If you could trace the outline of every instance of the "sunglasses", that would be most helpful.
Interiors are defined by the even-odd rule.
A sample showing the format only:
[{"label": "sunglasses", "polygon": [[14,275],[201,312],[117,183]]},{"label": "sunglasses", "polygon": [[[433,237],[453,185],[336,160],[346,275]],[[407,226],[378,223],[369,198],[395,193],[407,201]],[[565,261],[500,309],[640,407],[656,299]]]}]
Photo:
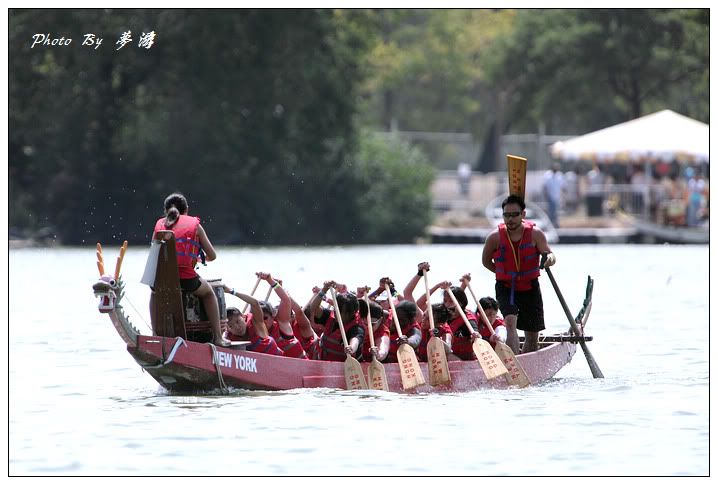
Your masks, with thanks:
[{"label": "sunglasses", "polygon": [[504,212],[503,215],[504,218],[509,218],[516,217],[520,216],[521,212]]}]

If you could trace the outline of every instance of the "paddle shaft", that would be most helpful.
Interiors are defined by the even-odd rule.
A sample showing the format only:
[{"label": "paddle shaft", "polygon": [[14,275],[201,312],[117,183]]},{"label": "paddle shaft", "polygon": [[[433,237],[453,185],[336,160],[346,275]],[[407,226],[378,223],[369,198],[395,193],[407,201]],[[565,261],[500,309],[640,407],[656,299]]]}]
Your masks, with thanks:
[{"label": "paddle shaft", "polygon": [[388,300],[390,304],[392,311],[393,320],[397,329],[397,333],[400,338],[403,338],[404,336],[402,332],[396,311],[389,285],[385,282],[385,288],[388,295],[389,295]]},{"label": "paddle shaft", "polygon": [[[347,389],[367,389],[367,385],[365,381],[361,367],[358,361],[349,353],[347,353],[344,365],[345,377],[347,384]],[[338,305],[335,288],[331,287],[332,296],[334,304],[336,318],[344,345],[345,349],[349,347],[340,310]]]},{"label": "paddle shaft", "polygon": [[371,316],[370,311],[368,294],[366,292],[364,295],[364,299],[367,305],[367,325],[369,336],[370,341],[370,345],[372,348],[375,347],[375,343],[373,333],[373,328],[371,320]]},{"label": "paddle shaft", "polygon": [[[563,296],[549,267],[544,267],[545,270],[555,291],[571,327],[573,331],[577,336],[581,336],[582,333],[573,319]],[[586,343],[583,340],[579,342],[590,369],[594,378],[603,378],[604,376],[595,360],[589,350]]]},{"label": "paddle shaft", "polygon": [[[262,279],[258,277],[254,286],[250,294],[250,296],[253,296],[256,291],[261,280]],[[244,308],[242,312],[243,314],[247,312],[247,310],[249,307],[249,303],[245,303],[245,304]]]},{"label": "paddle shaft", "polygon": [[336,292],[334,287],[331,287],[331,290],[337,323],[338,323],[341,335],[345,348],[349,346],[348,343],[345,331],[341,314],[338,304],[336,296]]},{"label": "paddle shaft", "polygon": [[[522,366],[518,361],[514,353],[509,346],[498,340],[495,342],[495,350],[509,370],[506,376],[507,382],[522,387],[528,386],[531,382]],[[492,334],[495,335],[495,332],[483,308],[476,297],[470,284],[467,281],[467,287],[470,292],[484,323]]]},{"label": "paddle shaft", "polygon": [[467,287],[469,290],[480,314],[484,323],[492,335],[496,334],[495,333],[494,329],[490,323],[487,316],[486,316],[485,312],[479,303],[478,299],[476,297],[470,284],[467,281]]},{"label": "paddle shaft", "polygon": [[[425,286],[426,298],[426,308],[429,314],[430,336],[426,346],[429,375],[431,385],[437,385],[449,383],[451,380],[443,341],[434,335],[435,323],[434,325],[433,310],[430,300],[430,293],[428,281],[427,271],[423,269],[423,278]],[[438,346],[434,342],[441,342]]]},{"label": "paddle shaft", "polygon": [[427,274],[426,270],[423,270],[423,278],[425,287],[426,297],[426,304],[427,310],[429,314],[429,318],[430,330],[432,331],[432,335],[435,327],[433,315],[433,309],[431,305],[430,298],[430,293]]},{"label": "paddle shaft", "polygon": [[[388,391],[388,385],[386,381],[386,377],[384,367],[379,361],[374,353],[372,353],[372,361],[368,367],[369,388]],[[374,331],[371,320],[368,292],[365,292],[364,299],[367,305],[367,324],[371,349],[375,348],[375,343],[373,335]]]},{"label": "paddle shaft", "polygon": [[477,334],[477,338],[473,342],[472,347],[480,365],[489,380],[507,373],[509,371],[489,343],[484,341],[478,332],[473,329],[466,316],[464,311],[460,306],[453,292],[449,287],[446,291],[454,303],[455,307],[461,316],[466,326],[470,330],[470,335]]},{"label": "paddle shaft", "polygon": [[[414,349],[409,344],[401,344],[397,350],[397,359],[400,364],[402,383],[403,389],[410,389],[426,383],[417,360]],[[392,310],[392,315],[399,337],[403,339],[404,336],[401,329],[389,285],[385,282],[385,288],[389,297],[388,299]]]},{"label": "paddle shaft", "polygon": [[452,300],[458,312],[462,318],[471,335],[472,334],[477,332],[471,325],[466,316],[464,311],[460,306],[455,296],[449,287],[446,291]]}]

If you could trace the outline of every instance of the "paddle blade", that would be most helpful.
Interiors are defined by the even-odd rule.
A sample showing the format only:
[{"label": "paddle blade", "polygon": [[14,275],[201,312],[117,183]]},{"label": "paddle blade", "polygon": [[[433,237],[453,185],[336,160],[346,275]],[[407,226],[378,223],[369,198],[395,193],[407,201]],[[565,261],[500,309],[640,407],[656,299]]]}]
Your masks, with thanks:
[{"label": "paddle blade", "polygon": [[430,385],[434,386],[451,383],[451,379],[448,367],[448,364],[443,343],[439,338],[432,336],[427,345],[427,350],[429,377],[429,381]]},{"label": "paddle blade", "polygon": [[494,350],[488,342],[480,338],[477,338],[472,345],[473,350],[484,373],[489,380],[508,373],[508,371]]},{"label": "paddle blade", "polygon": [[413,348],[406,344],[399,345],[397,352],[397,357],[400,369],[403,390],[410,390],[426,383],[420,368]]},{"label": "paddle blade", "polygon": [[384,366],[374,357],[369,365],[368,369],[369,389],[388,391],[388,386]]},{"label": "paddle blade", "polygon": [[367,389],[367,385],[359,362],[354,358],[350,356],[347,356],[344,367],[346,386],[348,390],[363,389]]},{"label": "paddle blade", "polygon": [[521,388],[525,387],[531,384],[531,383],[528,377],[518,361],[514,353],[509,346],[499,341],[496,344],[495,351],[508,370],[506,378],[508,384],[517,386]]},{"label": "paddle blade", "polygon": [[522,157],[511,155],[507,155],[508,169],[509,195],[518,195],[523,199],[525,196],[525,188],[527,164],[527,159]]}]

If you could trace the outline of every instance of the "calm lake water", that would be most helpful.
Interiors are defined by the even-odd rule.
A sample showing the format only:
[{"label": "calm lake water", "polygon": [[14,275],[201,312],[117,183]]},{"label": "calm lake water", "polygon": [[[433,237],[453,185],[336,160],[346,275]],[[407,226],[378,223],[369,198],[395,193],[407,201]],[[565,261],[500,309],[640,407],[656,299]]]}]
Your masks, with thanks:
[{"label": "calm lake water", "polygon": [[[660,475],[709,475],[709,246],[592,245],[555,246],[558,262],[552,271],[573,314],[583,301],[587,274],[595,278],[594,303],[586,332],[595,339],[587,345],[607,378],[593,379],[580,348],[571,363],[549,382],[521,390],[491,390],[458,394],[405,396],[392,393],[322,389],[279,392],[235,391],[228,395],[185,396],[168,394],[130,358],[107,316],[99,314],[91,287],[97,277],[94,248],[10,250],[9,258],[9,475]],[[252,249],[218,247],[219,259],[200,270],[206,278],[220,277],[231,286],[251,291],[257,270],[271,271],[300,302],[309,299],[311,287],[331,278],[354,287],[366,284],[376,288],[380,276],[390,276],[401,290],[423,260],[431,262],[430,281],[458,280],[462,273],[472,272],[474,290],[483,295],[492,294],[492,275],[481,268],[481,246],[469,245],[397,246]],[[124,306],[134,325],[149,334],[148,288],[139,283],[149,246],[128,248],[122,273],[128,287]],[[548,333],[565,330],[569,325],[546,275],[541,276]],[[104,247],[106,266],[113,267],[119,246]]]}]

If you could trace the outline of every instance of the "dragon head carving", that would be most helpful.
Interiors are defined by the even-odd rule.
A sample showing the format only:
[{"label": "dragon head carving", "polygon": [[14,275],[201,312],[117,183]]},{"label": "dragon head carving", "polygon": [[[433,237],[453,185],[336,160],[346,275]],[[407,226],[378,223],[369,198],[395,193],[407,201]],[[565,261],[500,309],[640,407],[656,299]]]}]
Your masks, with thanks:
[{"label": "dragon head carving", "polygon": [[123,286],[120,279],[120,270],[122,262],[127,246],[127,241],[124,242],[120,249],[120,254],[117,260],[114,276],[106,273],[105,272],[101,243],[97,243],[97,266],[100,274],[100,278],[93,286],[94,295],[99,298],[98,310],[102,313],[108,313],[113,311],[120,295]]}]

